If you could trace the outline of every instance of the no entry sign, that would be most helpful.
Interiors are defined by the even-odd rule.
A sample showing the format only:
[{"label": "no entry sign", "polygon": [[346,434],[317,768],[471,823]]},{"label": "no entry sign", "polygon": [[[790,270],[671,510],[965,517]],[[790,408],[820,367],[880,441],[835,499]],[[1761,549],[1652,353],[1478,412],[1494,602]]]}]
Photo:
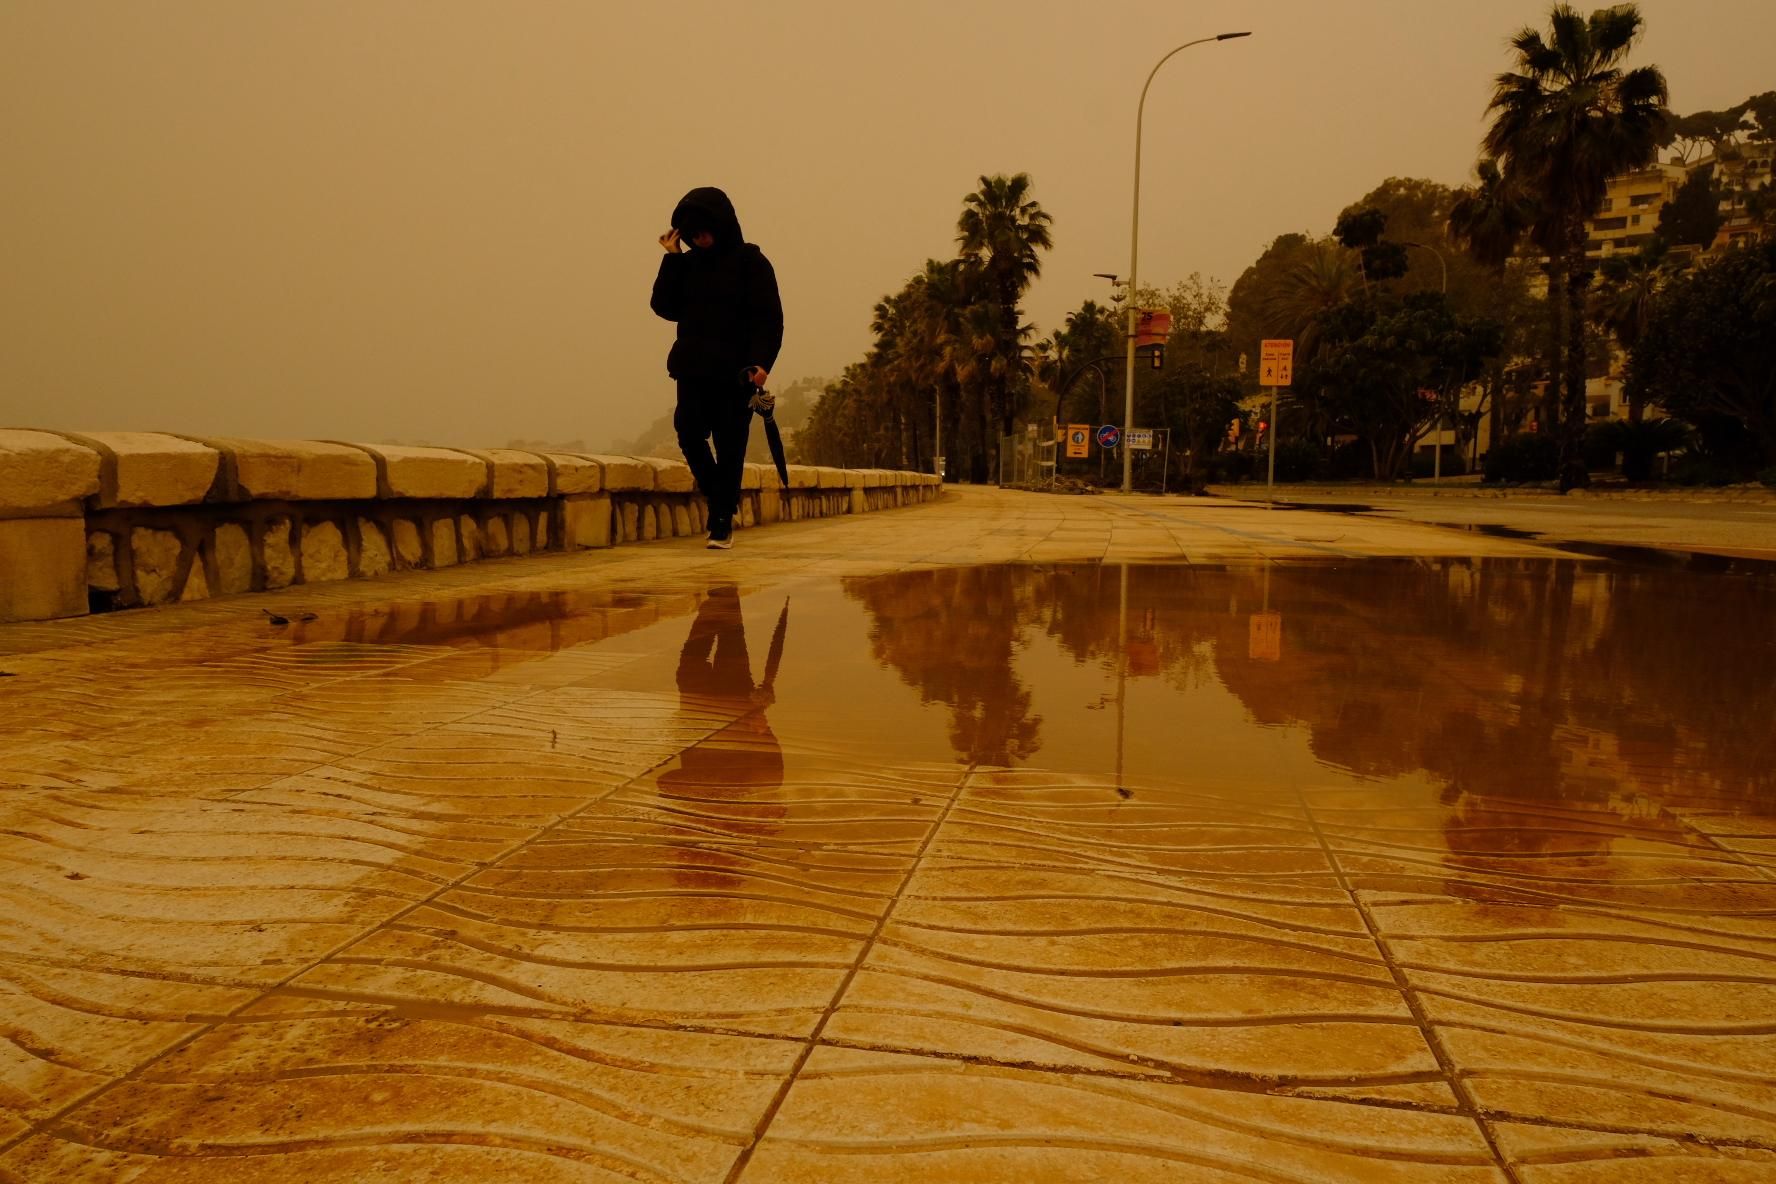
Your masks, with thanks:
[{"label": "no entry sign", "polygon": [[1107,449],[1116,447],[1120,441],[1121,435],[1120,429],[1115,425],[1105,425],[1098,428],[1096,434],[1096,441],[1101,448]]}]

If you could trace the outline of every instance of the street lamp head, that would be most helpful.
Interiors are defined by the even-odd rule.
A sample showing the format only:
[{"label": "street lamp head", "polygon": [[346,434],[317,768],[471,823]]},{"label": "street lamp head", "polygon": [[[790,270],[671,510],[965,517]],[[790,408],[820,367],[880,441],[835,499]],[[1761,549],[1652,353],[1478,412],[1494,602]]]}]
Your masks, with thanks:
[{"label": "street lamp head", "polygon": [[1220,34],[1216,36],[1215,40],[1222,41],[1247,37],[1252,35],[1250,31],[1244,31],[1242,32],[1233,32]]}]

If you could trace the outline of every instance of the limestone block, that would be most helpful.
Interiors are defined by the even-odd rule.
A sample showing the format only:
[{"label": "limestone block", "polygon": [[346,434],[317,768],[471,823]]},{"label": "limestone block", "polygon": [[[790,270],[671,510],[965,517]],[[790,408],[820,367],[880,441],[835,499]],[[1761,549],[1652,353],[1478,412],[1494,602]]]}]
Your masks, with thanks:
[{"label": "limestone block", "polygon": [[554,464],[554,481],[551,492],[557,495],[592,493],[602,490],[603,469],[593,458],[576,454],[558,453],[549,453],[546,458]]},{"label": "limestone block", "polygon": [[[0,509],[19,510],[44,509],[97,493],[99,489],[100,456],[94,450],[78,445],[51,433],[21,430],[0,430]],[[84,593],[81,602],[84,611]]]},{"label": "limestone block", "polygon": [[742,528],[751,528],[757,525],[757,517],[752,498],[743,498],[740,507],[740,516]]},{"label": "limestone block", "polygon": [[844,471],[846,489],[859,490],[866,487],[866,476],[865,471],[849,469]]},{"label": "limestone block", "polygon": [[818,469],[812,466],[788,465],[789,485],[790,489],[812,489],[818,487]]},{"label": "limestone block", "polygon": [[822,466],[816,470],[817,474],[817,487],[824,490],[843,489],[848,488],[848,478],[844,469],[839,468]]},{"label": "limestone block", "polygon": [[393,524],[394,556],[401,568],[413,568],[421,566],[424,560],[424,548],[419,526],[415,521],[405,518],[399,518]]},{"label": "limestone block", "polygon": [[655,507],[651,505],[640,506],[640,541],[652,541],[658,537],[658,520]]},{"label": "limestone block", "polygon": [[454,518],[446,516],[434,521],[431,528],[431,564],[435,569],[455,565],[458,561],[458,552],[456,532],[456,522]]},{"label": "limestone block", "polygon": [[612,517],[611,504],[609,496],[575,495],[564,499],[563,508],[565,546],[569,549],[588,549],[612,546]]},{"label": "limestone block", "polygon": [[192,563],[183,589],[178,598],[180,602],[188,602],[210,598],[210,592],[204,564],[194,559]]},{"label": "limestone block", "polygon": [[510,538],[508,525],[504,517],[495,515],[486,524],[484,536],[484,551],[487,556],[496,558],[506,556],[510,550]]},{"label": "limestone block", "polygon": [[[86,535],[83,520],[76,517],[29,519],[0,519],[0,622],[40,620],[84,614],[88,609]],[[0,471],[8,460],[0,451]]]},{"label": "limestone block", "polygon": [[252,587],[253,563],[250,538],[245,527],[235,523],[222,523],[216,527],[213,536],[214,555],[218,574],[217,594],[230,595],[250,591]]},{"label": "limestone block", "polygon": [[90,590],[104,592],[118,592],[122,586],[118,572],[115,539],[109,532],[96,531],[87,535],[87,570],[86,581]]},{"label": "limestone block", "polygon": [[348,555],[341,529],[333,522],[320,522],[303,529],[301,541],[303,583],[329,582],[349,578],[350,572]]},{"label": "limestone block", "polygon": [[357,523],[360,544],[359,551],[359,575],[371,577],[386,574],[392,569],[392,558],[387,540],[381,527],[371,520],[360,518]]},{"label": "limestone block", "polygon": [[201,502],[213,486],[221,460],[220,453],[206,445],[161,433],[112,432],[86,434],[77,439],[100,446],[110,457],[103,462],[97,505],[102,508],[186,505]]},{"label": "limestone block", "polygon": [[176,584],[183,543],[178,535],[169,531],[136,526],[131,532],[131,546],[134,569],[136,594],[141,603],[149,605],[165,604],[173,600],[181,590]]},{"label": "limestone block", "polygon": [[772,466],[748,463],[743,466],[741,490],[756,490],[762,488],[765,478],[765,470],[770,469],[772,480],[775,481],[775,471]]},{"label": "limestone block", "polygon": [[589,457],[602,467],[602,490],[612,492],[650,491],[654,489],[655,471],[646,461],[636,458],[600,455]]},{"label": "limestone block", "polygon": [[382,483],[378,496],[389,498],[465,499],[480,496],[487,484],[487,465],[483,459],[455,449],[385,445],[358,445],[382,460]]},{"label": "limestone block", "polygon": [[885,475],[883,471],[878,469],[863,470],[864,480],[864,487],[872,489],[879,488],[883,485]]},{"label": "limestone block", "polygon": [[689,504],[680,503],[672,506],[671,511],[673,523],[673,534],[677,537],[690,537],[698,532]]},{"label": "limestone block", "polygon": [[525,514],[519,514],[514,519],[512,533],[511,546],[512,554],[521,556],[529,554],[531,550],[531,524],[530,517]]},{"label": "limestone block", "polygon": [[620,510],[623,542],[633,542],[638,540],[640,536],[639,507],[632,502],[621,505]]},{"label": "limestone block", "polygon": [[689,466],[683,462],[660,458],[641,458],[654,470],[655,478],[654,490],[664,493],[691,493],[695,488],[695,482]]},{"label": "limestone block", "polygon": [[779,490],[772,487],[760,491],[758,516],[762,524],[771,524],[783,520],[783,493]]},{"label": "limestone block", "polygon": [[548,512],[539,512],[536,518],[533,534],[533,549],[539,551],[545,550],[549,547],[550,532]]},{"label": "limestone block", "polygon": [[460,545],[460,558],[462,562],[473,562],[479,559],[482,553],[481,531],[473,516],[465,514],[458,519]]},{"label": "limestone block", "polygon": [[291,440],[272,441],[222,438],[203,441],[233,458],[236,494],[245,499],[324,500],[329,499],[365,499],[376,497],[376,466],[370,455],[356,447],[317,441]]},{"label": "limestone block", "polygon": [[850,491],[849,498],[849,512],[853,514],[862,514],[868,512],[867,493],[860,487]]},{"label": "limestone block", "polygon": [[291,544],[291,521],[285,517],[278,517],[269,521],[264,528],[261,544],[261,567],[265,574],[265,589],[270,590],[290,586],[295,580],[295,559]]},{"label": "limestone block", "polygon": [[500,499],[545,497],[549,492],[549,475],[547,462],[538,454],[512,449],[472,450],[473,455],[485,461],[490,474],[488,496]]}]

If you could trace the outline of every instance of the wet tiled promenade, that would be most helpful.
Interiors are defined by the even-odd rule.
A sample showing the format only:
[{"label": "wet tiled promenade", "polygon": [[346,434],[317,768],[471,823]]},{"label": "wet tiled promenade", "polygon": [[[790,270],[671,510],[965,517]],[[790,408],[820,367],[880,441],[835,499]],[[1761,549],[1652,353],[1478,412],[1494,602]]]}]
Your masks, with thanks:
[{"label": "wet tiled promenade", "polygon": [[731,555],[665,542],[0,630],[0,1181],[370,1181],[1751,1181],[1776,1177],[1776,581],[1763,574],[1571,559],[1539,545],[1417,524],[1210,503],[960,491],[929,507],[743,532]]}]

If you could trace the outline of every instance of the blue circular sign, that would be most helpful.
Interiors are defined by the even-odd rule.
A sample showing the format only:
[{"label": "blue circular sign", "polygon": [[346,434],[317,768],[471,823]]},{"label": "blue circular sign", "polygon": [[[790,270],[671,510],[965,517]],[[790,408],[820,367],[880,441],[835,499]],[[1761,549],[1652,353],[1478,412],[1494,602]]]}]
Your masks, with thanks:
[{"label": "blue circular sign", "polygon": [[1115,448],[1121,440],[1121,433],[1118,427],[1114,425],[1105,425],[1097,429],[1096,440],[1099,446],[1103,448]]}]

